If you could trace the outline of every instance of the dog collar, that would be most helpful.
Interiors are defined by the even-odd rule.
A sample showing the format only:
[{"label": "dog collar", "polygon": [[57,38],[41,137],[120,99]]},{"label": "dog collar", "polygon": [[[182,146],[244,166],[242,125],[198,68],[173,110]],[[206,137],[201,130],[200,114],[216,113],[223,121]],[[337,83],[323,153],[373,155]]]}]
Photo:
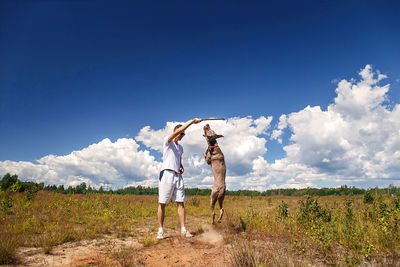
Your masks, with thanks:
[{"label": "dog collar", "polygon": [[218,144],[213,145],[215,146],[209,146],[209,148],[214,148],[218,147]]}]

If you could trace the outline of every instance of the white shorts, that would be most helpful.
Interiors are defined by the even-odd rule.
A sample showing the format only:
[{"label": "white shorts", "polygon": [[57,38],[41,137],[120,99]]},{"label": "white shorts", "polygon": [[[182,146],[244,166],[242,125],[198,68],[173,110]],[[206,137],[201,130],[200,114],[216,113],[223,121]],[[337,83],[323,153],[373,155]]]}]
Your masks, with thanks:
[{"label": "white shorts", "polygon": [[173,202],[186,202],[186,198],[184,188],[184,184],[182,176],[171,170],[164,170],[161,179],[161,181],[159,181],[159,203],[166,204],[170,201],[171,197]]}]

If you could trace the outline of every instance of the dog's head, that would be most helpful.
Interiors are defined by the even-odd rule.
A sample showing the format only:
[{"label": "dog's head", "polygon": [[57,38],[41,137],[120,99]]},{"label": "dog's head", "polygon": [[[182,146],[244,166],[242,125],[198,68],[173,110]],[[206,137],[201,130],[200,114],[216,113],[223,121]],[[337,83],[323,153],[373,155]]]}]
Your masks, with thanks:
[{"label": "dog's head", "polygon": [[217,139],[224,136],[222,135],[217,134],[210,128],[209,124],[207,124],[203,127],[204,133],[204,135],[203,135],[206,139],[207,142],[209,146],[213,146],[217,143],[216,139]]}]

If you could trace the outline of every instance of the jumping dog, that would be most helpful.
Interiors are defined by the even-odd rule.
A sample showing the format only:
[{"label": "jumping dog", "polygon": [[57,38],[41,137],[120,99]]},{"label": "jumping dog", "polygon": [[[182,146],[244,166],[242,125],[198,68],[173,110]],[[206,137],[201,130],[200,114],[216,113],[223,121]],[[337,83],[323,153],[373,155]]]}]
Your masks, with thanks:
[{"label": "jumping dog", "polygon": [[220,207],[220,215],[217,221],[220,223],[222,219],[224,211],[223,208],[223,202],[226,190],[225,178],[226,176],[226,167],[224,157],[224,155],[217,142],[217,139],[223,137],[223,135],[218,135],[210,128],[209,123],[203,127],[204,132],[204,136],[207,142],[208,146],[207,151],[203,153],[207,164],[211,165],[212,170],[214,175],[214,182],[211,194],[211,200],[212,224],[216,223],[215,222],[215,212],[214,210],[217,199]]}]

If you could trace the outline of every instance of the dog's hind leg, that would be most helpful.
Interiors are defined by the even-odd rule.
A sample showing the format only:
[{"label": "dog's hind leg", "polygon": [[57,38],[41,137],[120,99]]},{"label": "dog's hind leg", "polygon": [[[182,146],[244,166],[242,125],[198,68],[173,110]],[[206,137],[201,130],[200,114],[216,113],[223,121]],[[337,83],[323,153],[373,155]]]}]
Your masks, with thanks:
[{"label": "dog's hind leg", "polygon": [[215,222],[215,205],[217,200],[218,194],[218,193],[213,190],[211,194],[211,202],[210,202],[212,218],[212,224],[216,223]]},{"label": "dog's hind leg", "polygon": [[218,198],[218,199],[220,210],[220,215],[217,222],[220,223],[221,223],[224,212],[223,205],[224,195],[223,195]]}]

